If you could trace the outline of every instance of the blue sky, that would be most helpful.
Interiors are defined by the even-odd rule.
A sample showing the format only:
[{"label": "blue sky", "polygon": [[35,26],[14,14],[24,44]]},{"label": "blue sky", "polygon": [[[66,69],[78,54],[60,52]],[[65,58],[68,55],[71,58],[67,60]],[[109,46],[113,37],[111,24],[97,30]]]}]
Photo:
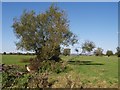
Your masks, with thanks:
[{"label": "blue sky", "polygon": [[[96,47],[100,47],[104,49],[104,53],[107,50],[111,50],[115,52],[118,45],[118,4],[117,2],[102,2],[104,3],[98,2],[78,2],[74,2],[70,3],[66,2],[62,3],[63,2],[61,2],[57,3],[58,8],[59,7],[63,10],[65,10],[68,16],[68,18],[70,21],[70,29],[73,33],[77,35],[79,40],[79,44],[74,45],[73,48],[71,45],[70,48],[72,49],[72,53],[76,52],[74,50],[75,48],[79,48],[84,41],[87,40],[93,41],[96,45]],[[16,17],[20,17],[24,9],[31,10],[35,10],[37,14],[43,12],[47,9],[49,8],[49,6],[53,3],[49,3],[45,2],[46,3],[40,2],[32,3],[28,2],[18,3],[4,3],[6,2],[2,3],[2,52],[17,52],[15,44],[15,40],[16,42],[17,40],[13,32],[13,28],[11,27],[13,23],[13,18]]]},{"label": "blue sky", "polygon": [[[0,28],[0,53],[2,50],[2,28]],[[0,14],[0,27],[2,27],[2,14]],[[2,3],[0,1],[0,13],[2,13]]]}]

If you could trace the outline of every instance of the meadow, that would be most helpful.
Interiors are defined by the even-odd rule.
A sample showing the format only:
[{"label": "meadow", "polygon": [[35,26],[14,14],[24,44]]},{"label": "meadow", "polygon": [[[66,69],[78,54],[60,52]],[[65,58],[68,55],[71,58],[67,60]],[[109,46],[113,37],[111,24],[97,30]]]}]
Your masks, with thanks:
[{"label": "meadow", "polygon": [[[116,56],[109,56],[111,57],[103,56],[60,56],[64,62],[68,63],[67,64],[70,68],[71,69],[66,72],[63,72],[58,74],[56,73],[51,73],[49,76],[51,80],[55,79],[59,80],[53,86],[53,88],[65,87],[65,83],[68,82],[72,81],[71,82],[72,84],[70,85],[74,85],[71,87],[75,87],[73,86],[76,85],[76,87],[83,86],[85,88],[100,88],[98,87],[105,88],[117,88],[118,86],[118,57]],[[28,59],[36,56],[24,55],[3,55],[2,58],[2,63],[7,64],[5,65],[10,65],[15,64],[20,66],[23,67],[27,64],[30,64],[28,63],[20,61],[23,59]],[[66,78],[66,77],[69,78],[69,81]]]}]

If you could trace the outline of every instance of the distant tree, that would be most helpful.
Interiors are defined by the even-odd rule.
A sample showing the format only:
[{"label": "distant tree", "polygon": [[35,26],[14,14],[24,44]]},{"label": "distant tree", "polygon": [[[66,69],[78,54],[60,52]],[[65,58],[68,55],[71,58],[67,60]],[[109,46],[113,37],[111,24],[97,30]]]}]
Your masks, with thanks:
[{"label": "distant tree", "polygon": [[98,47],[94,52],[95,55],[98,56],[104,55],[103,54],[103,49]]},{"label": "distant tree", "polygon": [[70,49],[64,49],[63,54],[63,55],[68,56],[66,55],[70,55]]},{"label": "distant tree", "polygon": [[17,55],[22,55],[22,53],[21,52],[17,52]]},{"label": "distant tree", "polygon": [[10,52],[9,54],[12,55],[14,53]]},{"label": "distant tree", "polygon": [[88,41],[85,41],[82,45],[82,49],[85,53],[86,52],[90,53],[92,51],[94,51],[92,50],[96,47],[95,46],[94,42],[90,41],[86,40]]},{"label": "distant tree", "polygon": [[3,55],[6,55],[6,52],[3,52]]},{"label": "distant tree", "polygon": [[113,53],[111,50],[107,50],[106,54],[108,57],[114,54]]},{"label": "distant tree", "polygon": [[60,54],[60,45],[68,46],[69,45],[73,45],[77,42],[76,35],[73,34],[69,29],[69,20],[68,20],[66,15],[64,11],[59,9],[57,6],[53,5],[51,5],[48,10],[47,9],[44,13],[38,14],[37,15],[34,11],[26,12],[28,11],[24,11],[21,17],[17,19],[16,17],[14,20],[13,26],[14,32],[19,40],[20,41],[16,43],[17,47],[17,49],[25,50],[28,51],[32,51],[36,53],[38,59],[41,60],[48,60],[58,58]]},{"label": "distant tree", "polygon": [[120,47],[115,48],[117,49],[117,52],[116,53],[119,58],[120,56]]},{"label": "distant tree", "polygon": [[29,51],[28,53],[27,51],[26,55],[30,55]]}]

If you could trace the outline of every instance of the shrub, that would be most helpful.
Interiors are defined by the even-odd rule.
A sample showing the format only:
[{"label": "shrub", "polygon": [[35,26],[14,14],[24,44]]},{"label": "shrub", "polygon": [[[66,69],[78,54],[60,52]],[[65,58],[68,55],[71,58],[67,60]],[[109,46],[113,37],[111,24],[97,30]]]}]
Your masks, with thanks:
[{"label": "shrub", "polygon": [[22,77],[23,76],[25,72],[22,71],[25,71],[21,69],[16,65],[4,65],[2,68],[2,77],[3,75],[2,83],[2,87],[3,89],[9,87],[9,88],[14,87],[17,83],[18,82],[17,79]]},{"label": "shrub", "polygon": [[42,63],[41,61],[39,68],[39,72],[46,72],[46,71],[50,72],[59,73],[64,72],[68,70],[68,66],[67,68],[66,63],[61,62],[49,61],[43,61]]},{"label": "shrub", "polygon": [[39,63],[35,61],[38,59],[35,59],[31,58],[30,60],[29,58],[30,64],[30,65],[34,65],[33,66],[38,68],[38,71],[34,72],[35,73],[29,72],[28,73],[25,67],[23,67],[23,68],[19,66],[15,65],[3,65],[2,70],[3,79],[2,82],[2,89],[11,88],[39,88],[48,87],[52,87],[52,85],[57,81],[55,80],[49,81],[48,75],[52,72],[53,73],[57,73],[57,74],[62,72],[66,72],[71,69],[65,64],[67,63],[63,62],[57,62],[53,60],[49,60],[40,62]]},{"label": "shrub", "polygon": [[[42,73],[47,71],[48,72],[58,73],[65,72],[71,69],[67,66],[66,62],[62,62],[62,60],[58,62],[57,62],[54,60],[39,60],[36,58],[34,59],[32,58],[28,61],[30,61],[30,66],[31,66],[37,70],[38,72]],[[37,62],[40,61],[42,62]]]},{"label": "shrub", "polygon": [[20,67],[13,65],[4,65],[3,68],[3,72],[2,70],[3,74],[2,73],[3,77],[2,84],[2,89],[13,88],[37,88],[50,87],[57,81],[55,80],[49,81],[48,78],[49,80],[48,75],[50,75],[46,72],[47,73],[37,73],[39,72],[33,73],[28,73],[24,71],[24,72],[18,68],[20,68]]},{"label": "shrub", "polygon": [[46,88],[52,87],[52,85],[58,80],[53,80],[49,81],[49,76],[48,78],[49,74],[47,72],[46,73],[42,73],[34,74],[32,76],[29,80],[28,87],[31,88],[45,88],[48,87]]}]

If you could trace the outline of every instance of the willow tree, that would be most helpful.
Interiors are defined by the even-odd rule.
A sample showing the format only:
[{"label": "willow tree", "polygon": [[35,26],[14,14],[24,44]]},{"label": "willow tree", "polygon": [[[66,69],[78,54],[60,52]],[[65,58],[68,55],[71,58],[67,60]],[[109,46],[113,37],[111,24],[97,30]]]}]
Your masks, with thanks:
[{"label": "willow tree", "polygon": [[49,9],[42,13],[36,14],[35,11],[27,11],[25,10],[21,16],[22,17],[16,18],[14,18],[14,22],[12,27],[13,27],[15,35],[16,35],[19,41],[16,43],[17,49],[25,50],[28,51],[32,51],[36,53],[37,57],[38,58],[43,60],[54,59],[58,58],[60,54],[60,46],[62,45],[66,46],[70,45],[74,45],[77,42],[76,35],[73,34],[69,29],[69,21],[65,12],[56,6],[55,5],[51,5],[49,8]]}]

